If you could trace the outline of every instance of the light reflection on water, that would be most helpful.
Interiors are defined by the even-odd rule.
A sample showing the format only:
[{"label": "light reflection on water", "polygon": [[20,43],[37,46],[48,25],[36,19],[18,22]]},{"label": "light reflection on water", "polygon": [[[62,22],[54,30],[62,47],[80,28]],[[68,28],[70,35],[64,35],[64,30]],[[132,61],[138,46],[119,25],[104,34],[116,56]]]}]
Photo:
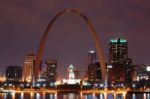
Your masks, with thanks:
[{"label": "light reflection on water", "polygon": [[[75,93],[56,93],[58,94],[50,93],[26,93],[20,92],[22,93],[0,93],[0,99],[105,99],[105,94],[97,94],[93,93],[89,94]],[[118,94],[108,93],[107,95],[107,99],[150,99],[150,93],[138,94],[127,94],[124,98],[124,95],[122,94]]]}]

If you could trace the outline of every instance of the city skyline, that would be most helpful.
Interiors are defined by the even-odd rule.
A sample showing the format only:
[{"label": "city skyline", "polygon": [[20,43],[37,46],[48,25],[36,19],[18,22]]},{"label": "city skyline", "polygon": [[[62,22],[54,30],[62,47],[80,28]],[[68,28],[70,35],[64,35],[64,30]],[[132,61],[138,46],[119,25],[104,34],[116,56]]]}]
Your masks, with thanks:
[{"label": "city skyline", "polygon": [[[15,1],[13,3],[6,1],[2,1],[1,6],[2,15],[0,19],[1,23],[0,24],[0,31],[1,29],[0,38],[0,45],[3,47],[0,52],[1,56],[0,57],[1,61],[0,61],[2,69],[0,72],[4,71],[5,67],[11,65],[18,65],[23,64],[23,62],[25,55],[31,52],[36,54],[41,35],[42,35],[48,23],[53,16],[57,13],[63,9],[68,8],[76,8],[80,10],[91,19],[99,35],[102,35],[100,39],[103,46],[102,46],[105,53],[105,59],[108,60],[108,42],[111,37],[123,37],[128,40],[129,50],[129,57],[133,58],[133,63],[138,64],[149,64],[150,57],[147,53],[150,49],[148,45],[150,43],[148,34],[150,32],[149,25],[149,20],[148,7],[149,9],[148,2],[144,2],[136,1],[134,3],[129,1],[111,2],[111,4],[105,1],[96,1],[92,3],[82,1],[80,5],[79,4],[74,1],[67,1],[66,5],[58,0],[58,1],[53,2],[53,6],[49,7],[52,2],[44,1],[42,3],[47,5],[43,6],[39,1],[35,4],[31,1],[22,2],[20,1]],[[49,34],[45,49],[44,56],[43,60],[49,57],[58,60],[58,67],[62,67],[61,69],[65,70],[68,65],[72,64],[80,68],[84,67],[82,71],[83,73],[87,67],[87,51],[95,49],[91,35],[88,30],[82,19],[75,15],[70,15],[68,14],[58,19],[56,23],[53,27]],[[92,5],[88,7],[82,7],[84,3]],[[60,68],[57,73],[62,74]],[[106,9],[105,5],[109,6],[110,9]],[[65,5],[60,7],[60,4]],[[95,5],[97,5],[98,8],[95,8]],[[76,3],[74,6],[73,3]],[[111,8],[111,12],[109,12]],[[56,9],[54,8],[59,7]],[[138,53],[137,48],[139,51]]]}]

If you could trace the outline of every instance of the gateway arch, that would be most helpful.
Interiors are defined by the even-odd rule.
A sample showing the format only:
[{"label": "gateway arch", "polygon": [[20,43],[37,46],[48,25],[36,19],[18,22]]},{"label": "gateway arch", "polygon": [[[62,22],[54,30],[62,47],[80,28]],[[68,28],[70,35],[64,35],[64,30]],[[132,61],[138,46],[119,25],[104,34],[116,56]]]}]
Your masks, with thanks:
[{"label": "gateway arch", "polygon": [[86,23],[88,27],[91,32],[96,48],[96,49],[98,56],[98,60],[99,58],[100,65],[102,76],[103,81],[107,80],[106,79],[106,65],[104,60],[104,56],[100,41],[99,40],[98,36],[95,29],[93,25],[89,19],[90,18],[87,18],[84,14],[77,10],[65,10],[63,11],[62,11],[55,15],[49,23],[46,29],[47,30],[45,30],[40,42],[36,57],[36,59],[35,63],[33,67],[33,81],[37,80],[38,76],[40,72],[39,65],[40,67],[40,64],[43,54],[46,42],[48,35],[49,32],[53,24],[56,20],[57,18],[66,13],[73,13],[77,14],[82,18],[83,18]]}]

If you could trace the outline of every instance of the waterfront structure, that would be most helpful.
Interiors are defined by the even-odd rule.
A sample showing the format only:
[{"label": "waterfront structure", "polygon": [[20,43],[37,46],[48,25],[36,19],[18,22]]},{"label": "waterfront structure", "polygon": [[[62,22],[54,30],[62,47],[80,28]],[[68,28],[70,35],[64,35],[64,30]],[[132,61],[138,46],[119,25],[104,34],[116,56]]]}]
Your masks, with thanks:
[{"label": "waterfront structure", "polygon": [[27,55],[24,60],[23,69],[23,81],[31,82],[33,79],[33,65],[34,67],[36,57],[35,54],[31,53],[27,54]]},{"label": "waterfront structure", "polygon": [[47,67],[46,72],[46,77],[47,81],[51,82],[55,82],[57,79],[57,61],[53,59],[49,59],[45,61],[46,66],[47,64],[46,69]]},{"label": "waterfront structure", "polygon": [[132,61],[129,57],[128,59],[128,44],[126,39],[118,38],[114,38],[116,39],[110,39],[109,44],[109,64],[112,65],[112,68],[109,69],[109,73],[107,74],[109,74],[108,78],[110,83],[119,82],[123,82],[130,83],[132,80]]},{"label": "waterfront structure", "polygon": [[17,82],[21,81],[22,77],[22,67],[20,66],[8,66],[6,69],[6,81],[9,82]]},{"label": "waterfront structure", "polygon": [[39,68],[41,59],[43,54],[46,41],[48,34],[53,24],[56,20],[57,18],[66,13],[75,13],[82,17],[86,22],[88,26],[91,31],[92,35],[96,48],[98,56],[98,58],[100,62],[101,66],[100,64],[101,68],[103,82],[104,81],[106,80],[106,65],[104,61],[104,56],[102,48],[100,44],[100,42],[95,29],[93,25],[89,19],[84,14],[77,10],[72,9],[70,10],[66,10],[62,11],[52,18],[52,19],[48,25],[43,35],[39,45],[38,51],[36,57],[36,63],[35,63],[33,72],[35,80],[37,79],[40,71]]}]

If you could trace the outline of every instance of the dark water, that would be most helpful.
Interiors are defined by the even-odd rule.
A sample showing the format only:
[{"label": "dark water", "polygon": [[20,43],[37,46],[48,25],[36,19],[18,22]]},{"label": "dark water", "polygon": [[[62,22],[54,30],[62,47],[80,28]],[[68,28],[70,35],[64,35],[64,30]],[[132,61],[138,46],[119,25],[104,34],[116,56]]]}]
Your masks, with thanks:
[{"label": "dark water", "polygon": [[[73,93],[56,93],[58,94],[50,93],[0,93],[0,99],[106,99],[103,97],[106,97],[106,95],[102,94],[97,94],[93,93],[89,94]],[[107,93],[107,99],[150,99],[150,95],[149,93],[145,94],[125,94],[127,95],[119,94],[115,94],[115,95],[111,93],[109,93],[108,95]]]}]

